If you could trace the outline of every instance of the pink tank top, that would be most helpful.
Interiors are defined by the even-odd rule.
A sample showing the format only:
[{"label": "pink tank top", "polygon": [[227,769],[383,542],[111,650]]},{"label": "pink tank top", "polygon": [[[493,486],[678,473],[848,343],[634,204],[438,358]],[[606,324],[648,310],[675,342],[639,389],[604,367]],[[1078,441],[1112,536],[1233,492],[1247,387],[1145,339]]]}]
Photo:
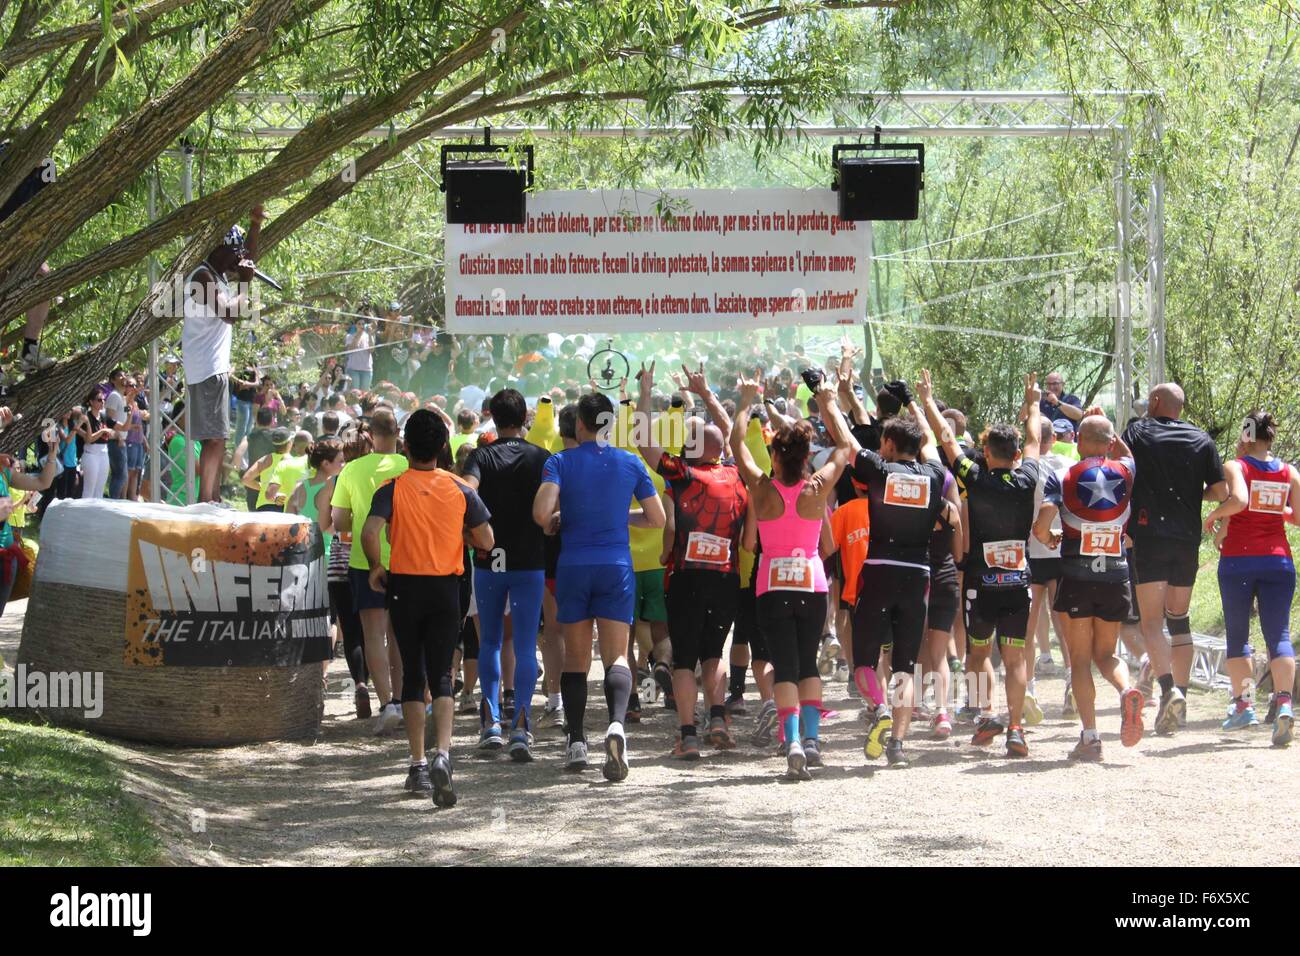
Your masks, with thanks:
[{"label": "pink tank top", "polygon": [[772,484],[781,496],[784,506],[783,514],[774,520],[758,520],[761,551],[756,580],[756,595],[760,596],[769,591],[778,591],[809,594],[828,592],[825,573],[818,549],[822,520],[801,518],[797,512],[796,504],[805,481],[789,487],[773,479]]}]

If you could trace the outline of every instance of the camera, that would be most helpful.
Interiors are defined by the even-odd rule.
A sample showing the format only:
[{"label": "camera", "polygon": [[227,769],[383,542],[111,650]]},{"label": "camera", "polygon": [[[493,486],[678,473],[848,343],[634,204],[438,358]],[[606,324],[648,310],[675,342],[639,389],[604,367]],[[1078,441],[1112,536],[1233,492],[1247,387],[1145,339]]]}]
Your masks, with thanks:
[{"label": "camera", "polygon": [[822,382],[824,378],[824,374],[821,369],[813,368],[806,368],[800,372],[802,378],[809,390],[815,392]]}]

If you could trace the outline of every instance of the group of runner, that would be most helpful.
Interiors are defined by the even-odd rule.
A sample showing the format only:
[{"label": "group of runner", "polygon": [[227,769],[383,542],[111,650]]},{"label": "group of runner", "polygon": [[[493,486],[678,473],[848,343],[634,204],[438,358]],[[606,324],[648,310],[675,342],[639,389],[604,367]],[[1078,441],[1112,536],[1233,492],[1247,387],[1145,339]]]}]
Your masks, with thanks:
[{"label": "group of runner", "polygon": [[[405,726],[411,758],[405,787],[447,807],[457,802],[450,749],[455,695],[471,702],[477,661],[479,750],[533,760],[533,692],[546,695],[542,719],[564,727],[566,769],[586,769],[588,675],[594,643],[603,662],[605,707],[602,773],[613,782],[629,773],[628,732],[653,684],[679,720],[673,758],[698,761],[703,747],[735,749],[751,671],[759,702],[749,744],[780,747],[789,779],[807,780],[822,761],[823,678],[842,673],[863,703],[864,755],[903,768],[914,712],[927,708],[932,736],[946,740],[962,717],[974,723],[970,744],[984,747],[1003,737],[1008,758],[1028,757],[1025,728],[1044,719],[1033,681],[1036,663],[1050,661],[1048,617],[1055,623],[1068,670],[1064,715],[1077,714],[1082,729],[1071,759],[1102,760],[1092,666],[1118,691],[1123,746],[1134,747],[1144,735],[1144,705],[1159,688],[1154,731],[1172,735],[1184,723],[1193,649],[1188,613],[1203,529],[1218,542],[1233,699],[1225,730],[1257,725],[1248,636],[1256,601],[1270,661],[1272,743],[1283,747],[1292,740],[1294,657],[1287,629],[1295,577],[1285,531],[1300,484],[1296,469],[1271,457],[1277,424],[1265,413],[1247,417],[1235,460],[1223,465],[1209,436],[1182,420],[1182,392],[1170,383],[1153,388],[1148,412],[1119,435],[1103,411],[1064,394],[1060,376],[1026,376],[1020,414],[971,440],[960,412],[942,406],[930,375],[884,386],[869,412],[855,387],[854,350],[844,345],[838,369],[809,371],[807,408],[795,409],[763,394],[762,375],[741,378],[735,403],[719,401],[700,366],[678,383],[705,408],[696,416],[677,398],[665,409],[655,392],[655,363],[641,366],[635,401],[624,386],[618,404],[597,389],[558,410],[544,397],[532,417],[521,393],[504,388],[489,400],[495,438],[451,455],[452,422],[437,406],[412,412],[399,428],[391,410],[377,408],[362,436],[299,447],[289,438],[271,473],[304,484],[289,506],[314,516],[331,545],[330,585],[362,716],[369,716],[369,684],[379,697],[378,732]],[[1120,638],[1146,663],[1134,682],[1117,650]],[[995,667],[1004,672],[1005,710],[997,710]],[[1202,522],[1202,500],[1217,505]]]}]

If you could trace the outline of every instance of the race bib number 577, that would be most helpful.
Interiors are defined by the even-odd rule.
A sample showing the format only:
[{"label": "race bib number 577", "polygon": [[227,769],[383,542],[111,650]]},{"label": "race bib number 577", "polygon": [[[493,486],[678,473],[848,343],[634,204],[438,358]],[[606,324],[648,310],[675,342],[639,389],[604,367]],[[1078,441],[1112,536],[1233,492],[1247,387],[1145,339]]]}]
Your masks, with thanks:
[{"label": "race bib number 577", "polygon": [[929,478],[923,475],[915,475],[898,472],[888,474],[885,484],[883,503],[898,506],[924,509],[929,507],[931,487]]},{"label": "race bib number 577", "polygon": [[1080,555],[1090,557],[1105,557],[1118,558],[1121,554],[1122,546],[1123,526],[1119,524],[1093,523],[1083,522],[1080,529]]}]

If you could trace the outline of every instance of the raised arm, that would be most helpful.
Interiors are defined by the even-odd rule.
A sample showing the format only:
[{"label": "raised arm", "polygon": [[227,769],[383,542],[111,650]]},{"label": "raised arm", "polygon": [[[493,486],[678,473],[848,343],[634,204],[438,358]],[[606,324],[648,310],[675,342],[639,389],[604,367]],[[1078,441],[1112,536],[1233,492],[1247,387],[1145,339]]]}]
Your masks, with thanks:
[{"label": "raised arm", "polygon": [[683,371],[686,376],[686,390],[700,397],[704,402],[712,421],[723,433],[725,442],[729,437],[732,423],[721,403],[714,392],[710,389],[705,378],[703,362],[700,362],[697,372],[691,373],[683,364]]},{"label": "raised arm", "polygon": [[[912,412],[928,436],[927,441],[932,447],[937,434],[938,442],[949,462],[954,462],[961,453],[961,449],[947,420],[943,418],[933,397],[933,385],[930,371],[922,368],[920,380],[917,384],[917,396],[924,405],[924,415]],[[912,402],[909,408],[917,408],[917,402]]]},{"label": "raised arm", "polygon": [[657,470],[665,451],[656,443],[653,431],[649,426],[652,419],[652,393],[656,364],[653,360],[648,368],[642,363],[641,368],[636,377],[639,385],[639,393],[636,418],[631,429],[634,446],[652,472]]},{"label": "raised arm", "polygon": [[744,440],[753,403],[757,400],[758,390],[758,379],[746,379],[742,377],[739,381],[739,397],[737,403],[737,416],[730,435],[730,447],[742,480],[746,486],[752,488],[761,482],[766,476],[758,467]]},{"label": "raised arm", "polygon": [[1026,413],[1025,424],[1025,435],[1022,454],[1022,460],[1036,460],[1040,457],[1039,442],[1041,419],[1040,402],[1043,395],[1037,381],[1037,373],[1031,372],[1025,376],[1025,387],[1023,405]]}]

